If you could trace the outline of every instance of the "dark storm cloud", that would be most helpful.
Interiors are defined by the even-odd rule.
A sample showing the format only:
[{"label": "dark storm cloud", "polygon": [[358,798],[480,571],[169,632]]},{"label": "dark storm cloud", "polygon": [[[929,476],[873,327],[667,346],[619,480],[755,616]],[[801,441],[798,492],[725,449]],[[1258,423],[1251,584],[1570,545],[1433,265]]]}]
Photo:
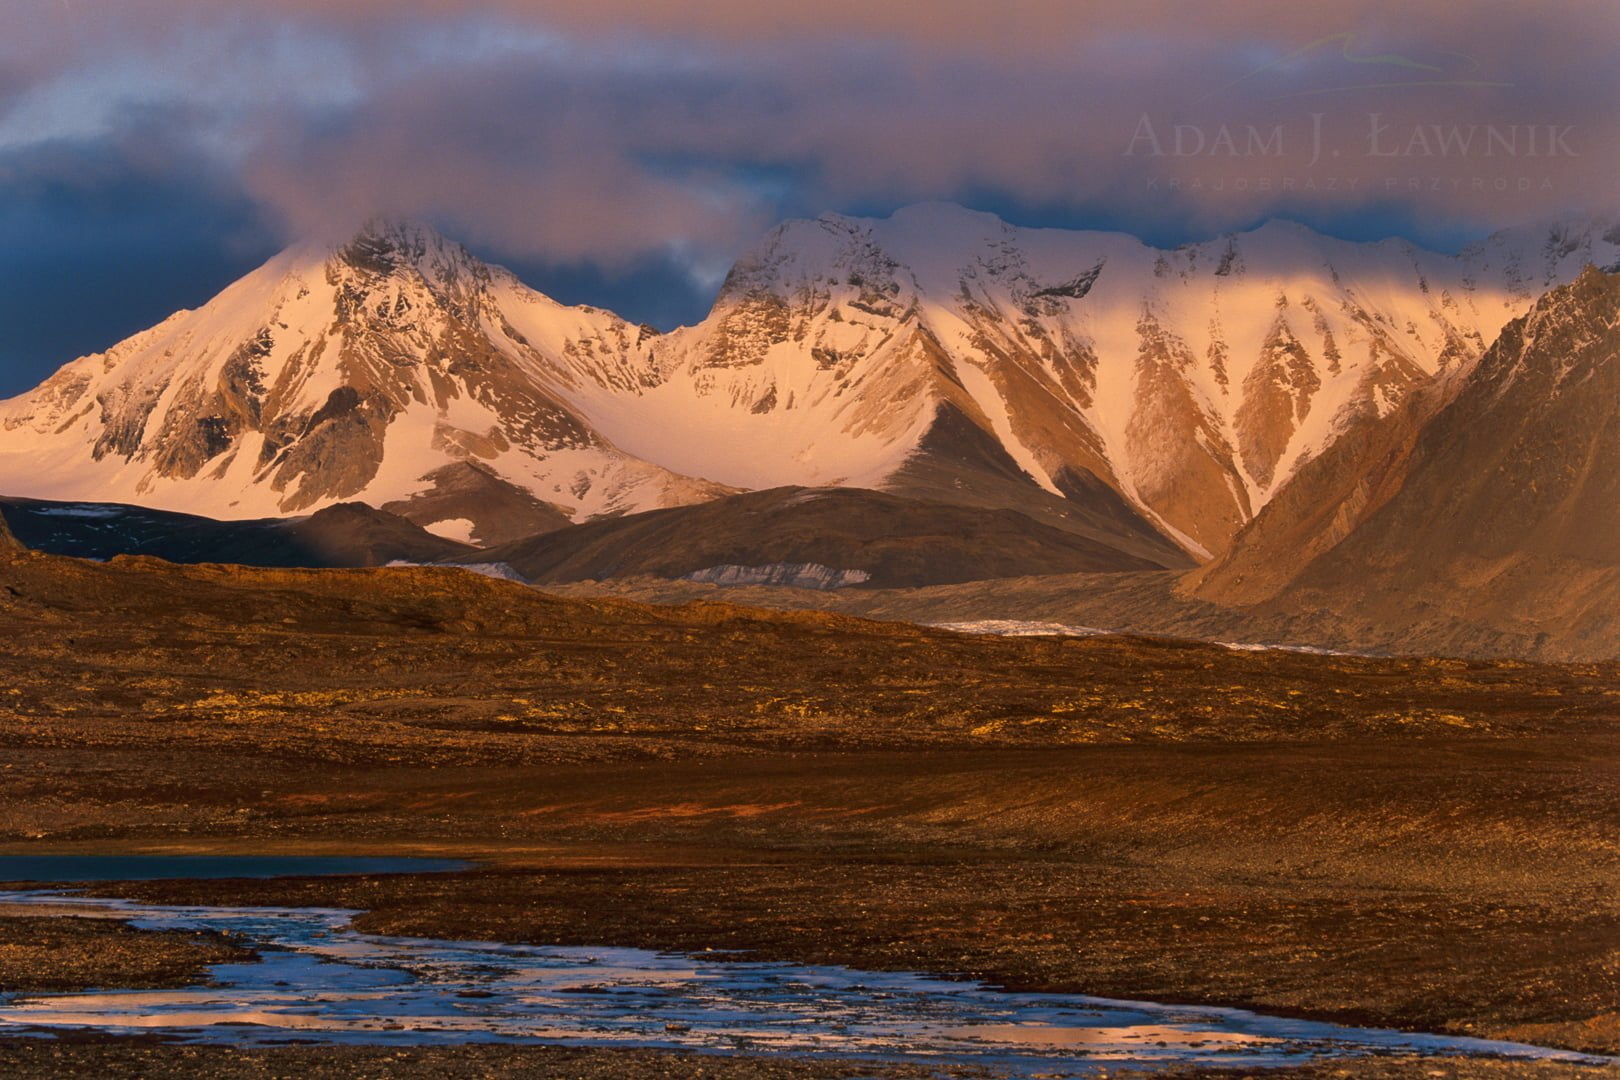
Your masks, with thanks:
[{"label": "dark storm cloud", "polygon": [[195,150],[162,138],[161,129],[131,117],[124,138],[93,141],[48,143],[0,154],[0,349],[0,396],[27,389],[70,358],[100,349],[159,321],[178,308],[199,304],[275,250],[279,239],[260,208]]}]

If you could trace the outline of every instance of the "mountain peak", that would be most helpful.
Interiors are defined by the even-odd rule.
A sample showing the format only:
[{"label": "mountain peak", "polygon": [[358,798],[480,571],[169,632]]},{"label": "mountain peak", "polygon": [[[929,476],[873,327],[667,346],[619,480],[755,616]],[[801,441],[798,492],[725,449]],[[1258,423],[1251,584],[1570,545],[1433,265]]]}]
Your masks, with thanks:
[{"label": "mountain peak", "polygon": [[1267,219],[1253,228],[1227,235],[1240,238],[1244,237],[1276,243],[1318,242],[1326,236],[1306,224],[1291,219],[1274,217]]},{"label": "mountain peak", "polygon": [[1588,261],[1575,279],[1566,285],[1552,289],[1538,297],[1520,321],[1532,332],[1542,324],[1568,320],[1572,317],[1602,323],[1612,322],[1615,298],[1620,292],[1620,274],[1607,272]]},{"label": "mountain peak", "polygon": [[1620,271],[1601,268],[1592,263],[1586,263],[1574,284],[1579,290],[1586,291],[1600,289],[1607,291],[1613,290],[1617,281],[1620,281]]},{"label": "mountain peak", "polygon": [[418,269],[428,276],[442,277],[445,270],[454,267],[483,267],[482,263],[461,244],[448,239],[427,224],[407,218],[388,216],[373,216],[346,238],[328,246],[331,253],[352,268],[366,274],[388,276],[409,269]]},{"label": "mountain peak", "polygon": [[[1575,280],[1541,295],[1523,316],[1509,324],[1481,362],[1480,379],[1506,384],[1536,373],[1554,381],[1538,393],[1548,393],[1572,380],[1576,372],[1585,372],[1596,366],[1607,366],[1613,355],[1584,347],[1589,342],[1613,334],[1620,303],[1620,274],[1606,273],[1588,262]],[[1566,347],[1549,347],[1548,343],[1569,339]]]}]

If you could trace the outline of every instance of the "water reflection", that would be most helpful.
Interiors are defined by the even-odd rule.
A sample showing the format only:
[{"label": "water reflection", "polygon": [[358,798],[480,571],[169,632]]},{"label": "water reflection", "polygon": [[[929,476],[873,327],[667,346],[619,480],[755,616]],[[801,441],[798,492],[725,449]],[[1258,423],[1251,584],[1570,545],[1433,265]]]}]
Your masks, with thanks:
[{"label": "water reflection", "polygon": [[260,947],[261,962],[214,966],[209,984],[182,989],[15,996],[0,1000],[0,1030],[84,1028],[108,1031],[160,1030],[194,1041],[261,1044],[290,1042],[425,1043],[544,1040],[568,1044],[869,1057],[989,1065],[1007,1073],[1078,1077],[1096,1065],[1196,1063],[1255,1066],[1358,1053],[1494,1053],[1517,1057],[1576,1057],[1534,1047],[1312,1023],[1233,1010],[1166,1006],[1063,995],[1009,993],[920,975],[668,955],[629,949],[587,949],[377,937],[350,929],[351,912],[338,910],[157,906],[32,891],[0,894],[0,904],[129,916],[136,927],[211,930],[235,933]]}]

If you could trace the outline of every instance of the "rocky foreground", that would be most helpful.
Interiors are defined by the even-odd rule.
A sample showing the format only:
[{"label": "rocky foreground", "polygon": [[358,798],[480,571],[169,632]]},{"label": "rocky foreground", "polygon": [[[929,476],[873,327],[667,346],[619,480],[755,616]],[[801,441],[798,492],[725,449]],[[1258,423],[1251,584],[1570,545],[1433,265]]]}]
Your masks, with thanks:
[{"label": "rocky foreground", "polygon": [[[364,909],[363,929],[440,936],[683,949],[740,948],[787,960],[956,973],[1024,988],[1203,1003],[1620,1053],[1620,860],[1612,824],[1620,818],[1619,670],[1614,667],[1314,656],[1138,638],[987,639],[834,615],[557,598],[457,570],[257,571],[124,560],[101,565],[13,551],[1,554],[0,841],[9,852],[179,851],[463,854],[486,862],[474,873],[398,878],[126,885],[121,894],[157,899],[338,904]],[[615,1058],[413,1052],[392,1063],[366,1049],[309,1061],[310,1050],[237,1052],[98,1042],[0,1045],[6,1075],[320,1075],[613,1075],[816,1076],[811,1066],[764,1063]],[[43,931],[0,919],[0,985],[23,986],[14,947]],[[1427,1075],[1450,1064],[1371,1061],[1318,1070],[1311,1075]],[[1470,1062],[1445,1075],[1508,1076],[1507,1066]]]}]

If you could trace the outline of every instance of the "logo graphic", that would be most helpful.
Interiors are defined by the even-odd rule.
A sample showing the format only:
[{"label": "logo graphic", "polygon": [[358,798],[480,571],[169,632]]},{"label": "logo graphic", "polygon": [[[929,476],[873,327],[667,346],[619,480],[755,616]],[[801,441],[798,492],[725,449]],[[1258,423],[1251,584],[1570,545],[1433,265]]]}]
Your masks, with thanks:
[{"label": "logo graphic", "polygon": [[1339,85],[1294,90],[1279,97],[1299,97],[1371,90],[1450,87],[1479,89],[1512,87],[1512,82],[1481,78],[1482,64],[1467,54],[1452,52],[1436,54],[1432,63],[1397,53],[1356,53],[1355,48],[1359,37],[1358,33],[1348,31],[1323,37],[1262,65],[1219,88],[1209,96],[1233,89],[1270,72],[1281,72],[1300,62],[1317,57],[1336,46],[1340,59],[1353,66],[1348,75],[1359,69],[1369,69],[1360,81],[1349,81]]}]

